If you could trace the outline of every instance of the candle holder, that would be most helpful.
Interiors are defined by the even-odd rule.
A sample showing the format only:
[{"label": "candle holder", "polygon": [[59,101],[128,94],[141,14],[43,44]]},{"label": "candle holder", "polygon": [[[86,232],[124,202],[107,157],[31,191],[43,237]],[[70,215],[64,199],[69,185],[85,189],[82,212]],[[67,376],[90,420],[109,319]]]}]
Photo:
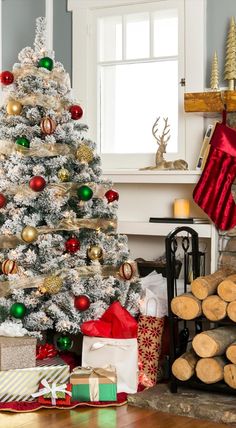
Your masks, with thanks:
[{"label": "candle holder", "polygon": [[190,212],[190,204],[188,199],[175,199],[174,202],[174,218],[189,218]]}]

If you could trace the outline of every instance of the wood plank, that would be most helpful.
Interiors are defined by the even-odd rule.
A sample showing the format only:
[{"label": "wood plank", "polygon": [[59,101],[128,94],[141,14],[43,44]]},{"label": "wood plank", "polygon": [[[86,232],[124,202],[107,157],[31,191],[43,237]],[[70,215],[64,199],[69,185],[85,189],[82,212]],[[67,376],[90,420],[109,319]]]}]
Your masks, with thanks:
[{"label": "wood plank", "polygon": [[0,427],[15,428],[46,428],[73,428],[78,427],[85,428],[144,428],[174,428],[227,428],[229,425],[222,424],[218,424],[214,422],[200,420],[158,412],[154,410],[146,408],[140,408],[126,405],[118,408],[102,408],[82,407],[71,410],[43,409],[39,411],[30,413],[23,413],[17,414],[4,412],[0,413]]},{"label": "wood plank", "polygon": [[185,112],[222,112],[225,104],[228,111],[236,111],[236,91],[208,91],[210,92],[186,93],[184,95],[184,106]]}]

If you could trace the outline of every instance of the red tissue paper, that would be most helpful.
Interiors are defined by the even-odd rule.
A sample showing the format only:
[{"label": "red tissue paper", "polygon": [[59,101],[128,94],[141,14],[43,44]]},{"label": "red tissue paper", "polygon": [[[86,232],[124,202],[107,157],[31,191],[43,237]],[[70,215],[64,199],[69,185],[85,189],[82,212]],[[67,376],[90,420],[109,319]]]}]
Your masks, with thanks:
[{"label": "red tissue paper", "polygon": [[84,322],[81,326],[81,330],[84,335],[95,337],[100,337],[122,339],[137,338],[138,323],[132,315],[117,301],[116,301],[107,309],[99,320],[90,321]]}]

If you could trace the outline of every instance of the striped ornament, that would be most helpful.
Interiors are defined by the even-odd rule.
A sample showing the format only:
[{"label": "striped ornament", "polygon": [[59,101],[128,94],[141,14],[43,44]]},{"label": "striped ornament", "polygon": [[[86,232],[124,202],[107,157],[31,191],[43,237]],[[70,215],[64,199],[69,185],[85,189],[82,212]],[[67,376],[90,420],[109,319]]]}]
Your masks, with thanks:
[{"label": "striped ornament", "polygon": [[131,263],[127,262],[125,262],[120,266],[119,270],[119,274],[122,278],[126,280],[130,280],[132,277],[134,273],[134,269]]},{"label": "striped ornament", "polygon": [[54,120],[49,117],[43,117],[40,124],[41,130],[44,134],[50,135],[54,132],[56,128],[56,124]]},{"label": "striped ornament", "polygon": [[8,259],[6,259],[2,264],[2,272],[7,275],[9,274],[13,274],[17,273],[18,269],[17,263],[15,261]]},{"label": "striped ornament", "polygon": [[59,357],[54,357],[36,361],[36,367],[31,368],[0,371],[0,402],[21,401],[32,401],[36,400],[30,395],[38,391],[40,382],[45,379],[49,382],[55,382],[59,384],[68,383],[70,375],[69,366]]}]

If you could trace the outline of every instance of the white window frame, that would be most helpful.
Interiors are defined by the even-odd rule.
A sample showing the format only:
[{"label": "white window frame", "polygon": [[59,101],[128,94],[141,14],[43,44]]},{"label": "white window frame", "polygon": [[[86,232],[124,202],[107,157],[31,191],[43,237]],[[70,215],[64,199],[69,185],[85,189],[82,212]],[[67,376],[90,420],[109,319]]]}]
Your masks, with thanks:
[{"label": "white window frame", "polygon": [[[73,60],[72,67],[72,85],[75,96],[84,108],[84,121],[89,125],[89,132],[88,136],[96,142],[97,136],[97,110],[96,106],[97,90],[97,82],[94,71],[96,69],[95,56],[96,48],[94,39],[91,34],[92,28],[91,22],[94,12],[102,8],[108,8],[120,6],[130,6],[139,4],[165,2],[169,0],[68,0],[68,10],[73,12],[73,43],[72,56]],[[181,153],[189,165],[189,169],[195,169],[195,165],[203,133],[204,125],[203,117],[184,113],[184,92],[199,92],[204,90],[205,41],[205,30],[206,0],[183,0],[184,4],[185,22],[185,68],[183,76],[186,82],[186,86],[180,89],[182,92],[181,101],[179,105],[179,110],[184,117],[184,125],[185,143]],[[144,156],[142,164],[138,159],[140,155],[132,154],[130,155],[111,154],[107,155],[101,155],[103,169],[113,170],[128,168],[133,169],[137,168],[137,159],[139,167],[153,164],[154,160],[154,155],[149,155],[150,161],[147,157],[144,164]],[[171,160],[172,155],[167,155],[166,158]],[[154,140],[154,146],[153,154],[156,149]],[[90,44],[92,39],[95,45]],[[127,163],[124,167],[124,158]]]}]

